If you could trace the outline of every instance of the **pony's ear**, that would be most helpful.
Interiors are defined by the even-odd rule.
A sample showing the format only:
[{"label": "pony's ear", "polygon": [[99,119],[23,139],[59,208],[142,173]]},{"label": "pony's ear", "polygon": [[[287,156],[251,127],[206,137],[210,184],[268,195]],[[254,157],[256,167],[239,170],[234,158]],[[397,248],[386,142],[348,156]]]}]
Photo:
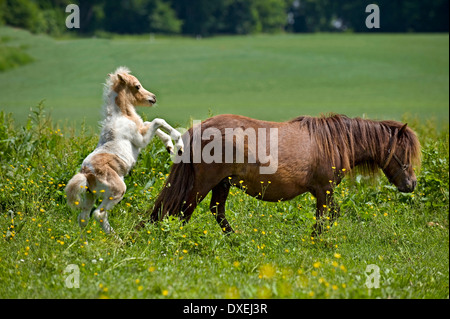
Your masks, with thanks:
[{"label": "pony's ear", "polygon": [[406,130],[407,126],[407,123],[403,125],[399,131],[397,137],[398,135],[398,139],[399,138],[403,135]]}]

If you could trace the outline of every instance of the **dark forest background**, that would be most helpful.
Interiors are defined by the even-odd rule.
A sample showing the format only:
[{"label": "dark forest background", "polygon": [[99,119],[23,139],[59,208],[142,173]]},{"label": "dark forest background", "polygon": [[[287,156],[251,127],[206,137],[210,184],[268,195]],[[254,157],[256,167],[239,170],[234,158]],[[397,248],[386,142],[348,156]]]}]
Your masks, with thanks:
[{"label": "dark forest background", "polygon": [[[0,24],[4,24],[27,29],[34,33],[45,33],[57,36],[70,31],[65,27],[65,20],[68,14],[64,10],[69,3],[77,4],[80,9],[80,28],[70,30],[81,35],[91,35],[112,33],[129,34],[159,33],[164,34],[177,34],[197,36],[208,36],[222,34],[243,34],[289,32],[375,32],[449,32],[449,0],[435,0],[431,1],[417,0],[404,1],[398,0],[356,0],[342,1],[320,0],[120,0],[116,1],[96,0],[0,0]],[[381,25],[380,29],[367,29],[365,25],[366,14],[365,9],[370,2],[379,5]]]}]

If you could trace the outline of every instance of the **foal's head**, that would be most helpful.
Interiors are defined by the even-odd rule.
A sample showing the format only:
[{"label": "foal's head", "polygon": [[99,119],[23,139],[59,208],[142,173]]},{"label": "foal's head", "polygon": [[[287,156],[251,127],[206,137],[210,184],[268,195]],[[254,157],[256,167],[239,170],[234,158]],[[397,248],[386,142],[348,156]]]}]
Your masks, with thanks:
[{"label": "foal's head", "polygon": [[148,91],[142,86],[140,82],[135,76],[131,75],[129,70],[124,67],[119,67],[114,74],[109,74],[112,90],[117,93],[116,102],[119,107],[125,107],[129,105],[138,106],[153,106],[154,103],[156,103],[156,95]]},{"label": "foal's head", "polygon": [[414,132],[405,125],[398,127],[391,127],[389,142],[387,146],[387,150],[384,162],[382,163],[382,169],[389,181],[397,187],[400,192],[410,192],[414,191],[417,181],[413,166],[414,165],[420,165],[420,144]]}]

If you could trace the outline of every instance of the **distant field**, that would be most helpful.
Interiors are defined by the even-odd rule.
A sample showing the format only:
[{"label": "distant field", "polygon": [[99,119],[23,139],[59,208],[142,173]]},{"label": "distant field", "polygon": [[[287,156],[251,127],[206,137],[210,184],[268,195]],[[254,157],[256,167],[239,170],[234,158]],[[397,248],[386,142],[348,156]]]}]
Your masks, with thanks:
[{"label": "distant field", "polygon": [[421,119],[434,117],[441,121],[449,121],[449,36],[428,34],[389,35],[339,34],[271,35],[208,38],[199,40],[187,38],[122,37],[115,39],[71,39],[57,40],[44,36],[35,36],[21,30],[2,27],[0,37],[9,37],[8,46],[26,46],[26,51],[35,61],[27,65],[0,73],[0,110],[11,112],[19,123],[24,123],[30,108],[45,100],[45,107],[52,110],[53,118],[73,126],[85,118],[88,125],[94,126],[100,118],[102,84],[107,74],[120,65],[127,65],[147,88],[158,96],[159,103],[154,110],[140,110],[150,117],[163,117],[172,124],[187,125],[190,118],[204,119],[210,114],[233,113],[271,120],[286,120],[302,114],[314,115],[330,112],[381,119],[390,118],[400,120],[406,112]]}]

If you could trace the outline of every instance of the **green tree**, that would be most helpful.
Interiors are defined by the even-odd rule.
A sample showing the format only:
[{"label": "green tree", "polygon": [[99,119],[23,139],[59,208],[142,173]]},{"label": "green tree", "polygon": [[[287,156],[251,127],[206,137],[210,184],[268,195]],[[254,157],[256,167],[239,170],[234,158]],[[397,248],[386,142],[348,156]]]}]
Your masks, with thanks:
[{"label": "green tree", "polygon": [[196,35],[210,35],[222,32],[228,28],[227,21],[223,19],[226,14],[227,6],[230,1],[228,0],[217,0],[213,1],[209,0],[172,0],[172,5],[176,12],[179,19],[183,20],[182,32],[183,34]]},{"label": "green tree", "polygon": [[43,14],[36,3],[32,1],[26,0],[6,0],[1,3],[0,11],[3,12],[3,18],[6,24],[13,26],[27,29],[34,33],[44,32],[47,28],[47,24]]},{"label": "green tree", "polygon": [[259,18],[258,11],[254,5],[253,1],[243,0],[231,0],[226,2],[225,14],[222,23],[223,27],[222,32],[234,34],[246,34],[254,32],[259,32],[262,28]]},{"label": "green tree", "polygon": [[161,0],[122,0],[118,2],[108,1],[104,3],[104,26],[106,31],[118,33],[134,34],[138,34],[150,32],[177,33],[181,31],[182,22],[177,18],[175,13],[168,2]]},{"label": "green tree", "polygon": [[277,32],[284,30],[287,22],[287,8],[286,1],[282,0],[254,0],[254,6],[258,13],[259,23],[261,26],[261,31],[270,33]]},{"label": "green tree", "polygon": [[3,17],[4,7],[5,0],[0,0],[0,25],[3,25],[5,22]]},{"label": "green tree", "polygon": [[104,21],[105,31],[124,34],[138,34],[148,32],[149,28],[148,18],[150,13],[149,8],[149,0],[121,0],[119,1],[106,1],[104,7],[105,18]]},{"label": "green tree", "polygon": [[182,26],[182,21],[177,18],[175,11],[171,8],[170,4],[162,1],[156,1],[153,9],[150,14],[149,19],[150,27],[150,31],[154,32],[167,33],[180,33]]}]

